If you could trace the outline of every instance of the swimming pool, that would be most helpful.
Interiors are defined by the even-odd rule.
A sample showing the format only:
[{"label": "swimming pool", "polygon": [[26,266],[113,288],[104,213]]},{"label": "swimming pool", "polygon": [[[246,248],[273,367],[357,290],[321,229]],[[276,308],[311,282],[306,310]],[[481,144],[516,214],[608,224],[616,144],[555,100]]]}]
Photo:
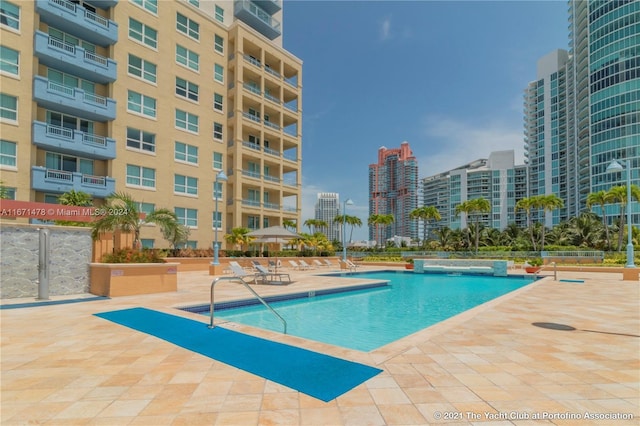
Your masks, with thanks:
[{"label": "swimming pool", "polygon": [[[366,289],[319,296],[274,302],[269,303],[287,322],[287,334],[362,351],[370,351],[394,341],[531,283],[531,279],[519,277],[497,277],[464,275],[452,276],[441,274],[421,274],[388,271],[356,274],[358,278],[369,278],[379,280],[390,280],[389,285]],[[235,322],[275,331],[282,332],[282,323],[262,305],[254,305],[229,309],[216,310],[216,317]]]}]

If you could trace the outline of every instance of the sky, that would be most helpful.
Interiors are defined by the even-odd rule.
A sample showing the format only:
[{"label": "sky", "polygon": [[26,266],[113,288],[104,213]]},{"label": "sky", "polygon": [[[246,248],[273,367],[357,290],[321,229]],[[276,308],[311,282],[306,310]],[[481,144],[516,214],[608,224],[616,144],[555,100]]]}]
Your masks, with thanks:
[{"label": "sky", "polygon": [[379,147],[397,148],[406,140],[417,158],[420,177],[432,176],[480,158],[487,158],[492,151],[514,149],[516,164],[523,164],[523,93],[529,82],[536,80],[536,64],[541,57],[558,48],[568,49],[568,14],[566,1],[285,1],[283,8],[283,47],[303,61],[302,91],[302,221],[313,218],[318,192],[339,192],[341,202],[350,197],[355,204],[347,207],[347,214],[360,217],[364,226],[354,229],[353,240],[368,239],[368,165],[376,162]]}]

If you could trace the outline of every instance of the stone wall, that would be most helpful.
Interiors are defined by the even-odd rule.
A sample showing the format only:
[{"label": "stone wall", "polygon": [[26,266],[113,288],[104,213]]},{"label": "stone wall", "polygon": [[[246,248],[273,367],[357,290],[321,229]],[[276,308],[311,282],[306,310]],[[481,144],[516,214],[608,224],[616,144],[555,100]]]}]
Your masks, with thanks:
[{"label": "stone wall", "polygon": [[49,295],[53,296],[89,293],[89,263],[91,262],[92,246],[91,232],[90,228],[35,225],[12,224],[1,223],[0,228],[0,298],[5,299],[11,298],[38,297],[39,228],[49,228],[50,242]]}]

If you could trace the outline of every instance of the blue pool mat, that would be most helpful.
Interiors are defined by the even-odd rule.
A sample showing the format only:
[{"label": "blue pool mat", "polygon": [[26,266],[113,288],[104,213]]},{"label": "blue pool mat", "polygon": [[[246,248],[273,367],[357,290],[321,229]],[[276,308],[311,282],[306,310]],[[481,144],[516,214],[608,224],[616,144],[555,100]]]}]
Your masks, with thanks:
[{"label": "blue pool mat", "polygon": [[382,370],[346,360],[240,333],[217,326],[210,330],[205,323],[143,308],[127,309],[95,314],[97,316],[113,322],[154,336],[184,348],[291,388],[326,402],[330,401],[380,373]]}]

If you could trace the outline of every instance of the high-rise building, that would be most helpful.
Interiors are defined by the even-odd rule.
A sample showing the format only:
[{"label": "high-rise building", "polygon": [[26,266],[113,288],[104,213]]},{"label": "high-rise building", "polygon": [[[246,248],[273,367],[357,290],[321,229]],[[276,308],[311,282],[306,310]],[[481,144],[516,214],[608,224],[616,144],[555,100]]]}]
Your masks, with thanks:
[{"label": "high-rise building", "polygon": [[[640,12],[640,1],[593,1],[569,0],[570,52],[556,51],[542,58],[538,64],[538,80],[530,84],[525,95],[525,149],[528,154],[531,194],[554,193],[564,200],[565,208],[555,211],[552,217],[547,213],[546,224],[550,225],[576,216],[586,210],[587,196],[591,193],[626,184],[628,172],[633,185],[640,185],[640,32],[637,23]],[[630,161],[631,168],[620,173],[607,172],[607,167],[614,160]],[[633,199],[630,205],[633,225],[640,226],[640,204]],[[619,215],[619,204],[609,204],[604,213],[611,224]]]},{"label": "high-rise building", "polygon": [[514,165],[515,156],[513,150],[492,152],[487,159],[479,159],[451,170],[421,179],[422,199],[421,205],[436,207],[442,219],[431,226],[428,230],[430,238],[435,237],[432,233],[435,229],[446,227],[453,229],[463,229],[468,226],[467,219],[464,215],[456,215],[455,211],[457,206],[465,201],[477,198],[483,198],[489,200],[491,204],[491,212],[482,216],[479,221],[482,225],[502,230],[509,224],[514,222],[521,226],[526,226],[526,219],[522,212],[515,212],[515,203],[526,196],[527,186],[527,181],[526,177],[527,169],[525,165]]},{"label": "high-rise building", "polygon": [[327,224],[326,231],[326,236],[329,241],[342,241],[342,225],[334,221],[335,217],[341,214],[340,205],[339,194],[335,193],[318,193],[315,208],[315,219],[323,221]]},{"label": "high-rise building", "polygon": [[418,224],[416,220],[410,218],[410,214],[418,205],[418,168],[417,161],[410,148],[409,143],[405,141],[401,143],[400,148],[388,149],[384,146],[378,149],[378,163],[369,165],[369,215],[392,215],[394,219],[393,223],[377,231],[375,226],[369,226],[369,240],[377,240],[381,237],[377,232],[382,232],[380,244],[394,236],[407,237],[414,239],[418,238]]},{"label": "high-rise building", "polygon": [[[189,246],[210,247],[215,229],[224,233],[235,227],[261,228],[291,220],[301,222],[301,197],[302,62],[282,47],[282,0],[197,1],[119,0],[1,0],[1,124],[2,182],[16,200],[56,202],[58,196],[72,189],[89,193],[97,204],[114,191],[130,193],[144,213],[157,208],[168,208],[177,214],[179,221],[191,229]],[[143,245],[167,246],[157,227],[142,227]],[[229,180],[216,183],[216,176],[222,169]]]}]

